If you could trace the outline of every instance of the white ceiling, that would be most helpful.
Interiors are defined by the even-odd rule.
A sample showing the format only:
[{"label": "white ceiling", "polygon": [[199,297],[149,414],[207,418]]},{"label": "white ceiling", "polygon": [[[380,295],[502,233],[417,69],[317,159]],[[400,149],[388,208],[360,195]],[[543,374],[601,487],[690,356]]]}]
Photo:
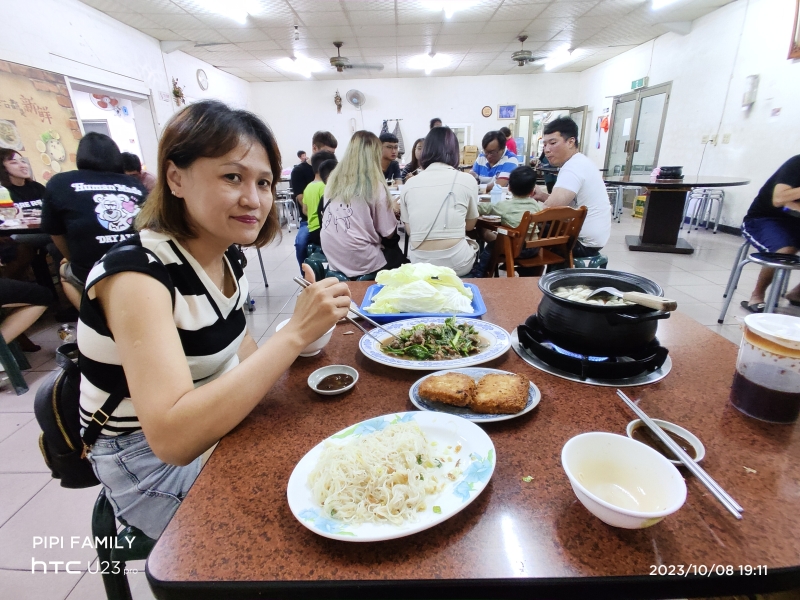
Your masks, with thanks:
[{"label": "white ceiling", "polygon": [[[161,41],[189,41],[198,44],[219,43],[200,47],[189,44],[181,50],[250,82],[304,80],[303,76],[279,68],[278,59],[299,54],[319,62],[324,70],[313,74],[312,79],[339,79],[404,77],[421,75],[407,64],[412,56],[434,52],[452,57],[450,66],[434,72],[437,76],[520,74],[543,71],[541,65],[516,66],[509,55],[520,48],[517,35],[529,35],[524,47],[541,57],[564,45],[577,49],[576,59],[553,71],[582,71],[669,31],[672,23],[693,21],[733,0],[677,0],[673,5],[654,11],[649,0],[482,0],[473,7],[457,12],[448,20],[442,10],[431,10],[424,0],[249,0],[260,8],[252,10],[244,25],[203,8],[205,0],[81,0],[86,4]],[[343,41],[342,55],[354,62],[383,63],[384,71],[353,69],[339,74],[327,61],[337,53],[333,41]],[[295,40],[294,26],[298,26],[300,40]]]}]

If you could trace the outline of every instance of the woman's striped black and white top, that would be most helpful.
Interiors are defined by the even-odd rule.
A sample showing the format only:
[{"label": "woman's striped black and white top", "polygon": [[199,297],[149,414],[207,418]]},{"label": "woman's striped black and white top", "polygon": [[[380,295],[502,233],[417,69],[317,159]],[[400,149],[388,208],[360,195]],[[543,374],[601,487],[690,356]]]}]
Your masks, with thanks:
[{"label": "woman's striped black and white top", "polygon": [[230,299],[220,291],[193,257],[169,236],[145,230],[118,244],[97,263],[88,275],[84,300],[81,305],[77,336],[80,353],[81,383],[80,413],[82,428],[87,426],[92,414],[102,406],[110,394],[125,384],[125,397],[103,428],[101,434],[111,436],[133,432],[141,428],[129,395],[118,351],[98,302],[89,291],[98,282],[111,275],[132,270],[149,275],[166,285],[172,295],[174,320],[196,388],[218,377],[238,364],[237,352],[246,332],[246,322],[242,308],[248,294],[248,284],[239,260],[239,251],[232,246],[224,255],[228,266],[238,285]]}]

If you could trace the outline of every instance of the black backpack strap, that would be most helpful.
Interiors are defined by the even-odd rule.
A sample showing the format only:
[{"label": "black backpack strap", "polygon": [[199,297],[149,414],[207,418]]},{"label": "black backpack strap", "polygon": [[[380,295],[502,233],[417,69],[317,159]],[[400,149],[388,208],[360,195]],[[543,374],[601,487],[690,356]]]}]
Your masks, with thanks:
[{"label": "black backpack strap", "polygon": [[328,200],[326,204],[324,194],[318,203],[317,210],[320,229],[322,226],[324,212],[330,204],[331,200]]},{"label": "black backpack strap", "polygon": [[[83,444],[83,453],[81,457],[85,457],[88,451],[98,438],[107,422],[126,396],[127,388],[127,382],[123,379],[108,397],[102,406],[91,415],[89,422],[81,437]],[[143,246],[129,244],[131,245],[118,245],[113,248],[104,256],[103,261],[112,254],[116,254],[143,251],[156,262],[163,266],[163,264],[156,254]],[[59,365],[68,370],[72,368],[79,369],[67,355],[77,348],[77,344],[65,344],[58,349],[56,358]],[[173,307],[175,302],[175,289],[168,272],[165,267],[166,279],[170,282],[167,286],[172,298]]]},{"label": "black backpack strap", "polygon": [[84,447],[83,456],[85,456],[88,450],[95,442],[99,436],[103,428],[110,418],[111,414],[115,411],[125,397],[125,388],[127,387],[125,382],[121,382],[117,389],[110,394],[100,409],[96,410],[92,415],[88,425],[84,430],[82,437]]}]

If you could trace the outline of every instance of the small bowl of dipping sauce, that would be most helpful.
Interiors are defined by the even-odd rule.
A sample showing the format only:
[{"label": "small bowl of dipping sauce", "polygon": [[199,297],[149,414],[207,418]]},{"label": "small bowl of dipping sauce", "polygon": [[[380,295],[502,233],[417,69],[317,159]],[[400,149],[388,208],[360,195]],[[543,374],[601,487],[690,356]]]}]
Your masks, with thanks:
[{"label": "small bowl of dipping sauce", "polygon": [[[665,431],[670,438],[674,441],[691,457],[697,462],[701,461],[705,455],[705,448],[699,439],[689,431],[675,424],[659,419],[651,419]],[[645,444],[659,452],[677,466],[683,466],[682,462],[671,452],[641,420],[637,419],[628,424],[626,430],[628,437]]]},{"label": "small bowl of dipping sauce", "polygon": [[311,389],[320,394],[325,395],[335,395],[343,393],[353,388],[358,380],[359,376],[357,370],[347,365],[330,365],[316,370],[308,378],[308,384]]}]

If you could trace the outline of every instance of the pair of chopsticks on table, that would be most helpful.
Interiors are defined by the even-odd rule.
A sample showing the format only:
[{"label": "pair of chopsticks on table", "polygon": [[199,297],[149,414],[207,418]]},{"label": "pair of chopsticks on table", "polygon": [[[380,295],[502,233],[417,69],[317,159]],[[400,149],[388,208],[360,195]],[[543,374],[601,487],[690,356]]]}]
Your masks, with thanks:
[{"label": "pair of chopsticks on table", "polygon": [[701,467],[660,427],[624,393],[618,389],[617,394],[648,427],[675,455],[709,490],[726,509],[738,519],[742,519],[743,508]]},{"label": "pair of chopsticks on table", "polygon": [[[359,316],[369,323],[385,332],[394,338],[400,340],[398,336],[393,333],[368,317],[351,301],[350,311]],[[348,312],[348,314],[345,318],[359,329],[365,334],[370,336],[377,341],[382,344],[384,343],[370,331],[364,328],[354,319],[350,317]],[[294,277],[292,280],[304,289],[312,284],[305,279],[298,277]]]}]

